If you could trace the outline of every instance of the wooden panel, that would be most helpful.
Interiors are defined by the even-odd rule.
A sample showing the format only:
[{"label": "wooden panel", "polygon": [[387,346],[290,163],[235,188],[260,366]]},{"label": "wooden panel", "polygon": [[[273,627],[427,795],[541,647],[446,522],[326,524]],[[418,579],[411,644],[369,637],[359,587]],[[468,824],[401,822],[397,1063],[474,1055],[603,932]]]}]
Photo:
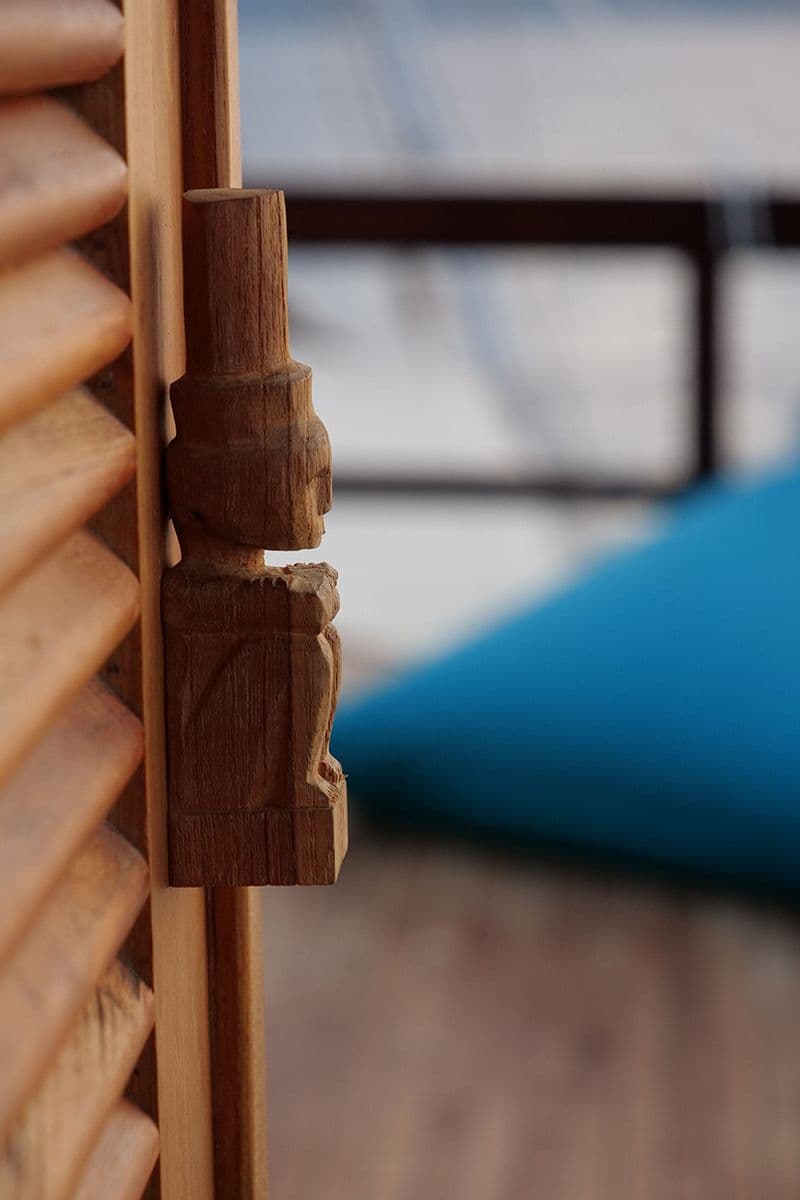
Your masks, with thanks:
[{"label": "wooden panel", "polygon": [[86,683],[132,626],[138,614],[139,581],[115,556],[84,530],[77,532],[0,602],[0,660],[4,665],[0,681],[0,779],[8,775],[63,705]]},{"label": "wooden panel", "polygon": [[135,467],[135,442],[132,434],[85,391],[77,388],[0,439],[0,543],[4,549],[0,563],[0,592],[65,537],[83,524],[131,478]]},{"label": "wooden panel", "polygon": [[157,1126],[140,1110],[126,1101],[122,1101],[111,1115],[92,1154],[73,1194],[73,1200],[139,1200],[150,1176],[158,1156],[159,1136]]},{"label": "wooden panel", "polygon": [[91,994],[129,930],[147,895],[147,866],[141,856],[117,833],[104,825],[70,865],[32,929],[6,963],[0,981],[0,1061],[4,1066],[0,1079],[0,1140],[7,1134],[11,1121],[17,1117],[63,1040],[70,1025]]},{"label": "wooden panel", "polygon": [[110,69],[122,53],[124,25],[118,8],[106,0],[3,0],[2,15],[3,27],[0,42],[0,92],[7,93],[40,90],[83,80],[95,79]]},{"label": "wooden panel", "polygon": [[[211,1048],[214,1076],[215,1185],[218,1197],[231,1195],[231,1180],[241,1178],[252,1200],[265,1200],[267,1193],[266,1095],[262,918],[258,890],[251,888],[211,889],[207,898],[211,1008]],[[236,0],[180,0],[183,110],[193,115],[184,125],[183,160],[185,189],[242,186],[239,126]]]},{"label": "wooden panel", "polygon": [[0,102],[0,267],[17,264],[82,235],[112,219],[125,201],[127,170],[124,160],[65,104],[47,95]]},{"label": "wooden panel", "polygon": [[[153,1026],[154,1003],[152,993],[125,967],[115,961],[89,1000],[38,1089],[12,1129],[0,1167],[0,1194],[4,1200],[61,1200],[70,1194],[104,1125],[113,1112],[128,1077]],[[106,1192],[106,1200],[114,1200],[114,1193]]]},{"label": "wooden panel", "polygon": [[63,249],[0,275],[0,432],[77,384],[119,354],[131,337],[130,299],[72,250]]},{"label": "wooden panel", "polygon": [[[130,637],[108,663],[115,689],[143,717],[145,726],[145,773],[136,775],[113,818],[138,845],[147,846],[151,870],[152,949],[146,929],[126,948],[141,976],[155,981],[158,1032],[158,1121],[162,1142],[160,1168],[148,1187],[147,1196],[161,1194],[168,1200],[211,1200],[213,1188],[209,1030],[205,902],[202,890],[171,890],[167,884],[165,766],[160,591],[166,528],[160,479],[166,385],[183,371],[180,211],[182,189],[177,0],[139,0],[126,6],[126,49],[123,74],[118,68],[96,84],[73,90],[69,101],[129,160],[128,224],[118,218],[84,243],[83,250],[116,284],[133,292],[135,321],[133,352],[124,355],[97,381],[105,404],[137,432],[137,496],[127,489],[94,522],[103,539],[140,574],[142,589],[141,639]],[[156,1083],[154,1064],[146,1049],[133,1082],[131,1097],[154,1115]],[[138,507],[138,543],[130,534],[137,525]]]},{"label": "wooden panel", "polygon": [[82,843],[103,819],[141,758],[143,743],[141,723],[102,685],[93,680],[70,704],[0,792],[0,962],[35,915]]}]

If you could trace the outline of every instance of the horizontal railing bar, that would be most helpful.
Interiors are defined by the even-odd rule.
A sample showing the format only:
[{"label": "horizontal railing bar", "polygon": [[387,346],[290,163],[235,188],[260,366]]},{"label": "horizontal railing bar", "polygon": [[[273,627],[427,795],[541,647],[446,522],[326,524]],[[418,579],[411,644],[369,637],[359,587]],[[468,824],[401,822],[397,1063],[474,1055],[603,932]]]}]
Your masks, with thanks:
[{"label": "horizontal railing bar", "polygon": [[381,473],[342,472],[335,475],[334,489],[337,499],[349,496],[400,497],[418,496],[445,500],[451,498],[481,498],[498,500],[536,498],[578,501],[601,500],[660,500],[673,498],[686,493],[695,485],[693,480],[670,482],[639,478],[542,475],[503,477],[479,474],[438,475],[423,473],[387,472]]},{"label": "horizontal railing bar", "polygon": [[[726,241],[727,215],[731,200],[741,203],[741,198],[721,192],[713,195],[637,196],[615,192],[579,193],[540,193],[493,195],[439,192],[317,191],[287,190],[288,227],[291,243],[399,245],[499,246],[508,245],[670,247],[696,254],[711,248],[720,254],[731,245]],[[754,226],[754,244],[785,248],[800,247],[800,197],[763,191],[744,194],[744,199],[759,217]]]}]

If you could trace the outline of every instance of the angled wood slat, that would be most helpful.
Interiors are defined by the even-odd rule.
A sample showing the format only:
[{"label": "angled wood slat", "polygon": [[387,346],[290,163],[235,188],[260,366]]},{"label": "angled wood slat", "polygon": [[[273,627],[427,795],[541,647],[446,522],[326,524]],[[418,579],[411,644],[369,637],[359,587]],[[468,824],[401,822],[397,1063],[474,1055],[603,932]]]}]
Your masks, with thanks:
[{"label": "angled wood slat", "polygon": [[48,732],[0,791],[0,963],[29,925],[79,848],[106,815],[141,758],[143,749],[142,724],[100,683],[92,680],[59,716]]},{"label": "angled wood slat", "polygon": [[64,705],[83,687],[134,624],[138,613],[139,582],[129,569],[91,535],[79,530],[0,601],[0,781],[13,770]]},{"label": "angled wood slat", "polygon": [[125,202],[128,170],[123,159],[68,106],[48,95],[0,101],[0,268],[18,264],[101,226],[113,218]]},{"label": "angled wood slat", "polygon": [[131,327],[130,299],[73,250],[61,249],[0,275],[0,431],[61,395],[114,359],[129,342]]},{"label": "angled wood slat", "polygon": [[0,1147],[69,1031],[126,936],[148,895],[148,873],[145,861],[118,833],[103,825],[74,859],[16,952],[5,962],[0,979]]},{"label": "angled wood slat", "polygon": [[[83,1010],[37,1090],[12,1128],[0,1167],[0,1195],[5,1200],[61,1200],[70,1195],[107,1120],[113,1116],[128,1077],[153,1026],[154,1002],[152,993],[119,961],[113,963]],[[131,1168],[122,1158],[123,1146],[116,1144],[117,1166]],[[105,1191],[105,1200],[114,1200],[115,1192]]]},{"label": "angled wood slat", "polygon": [[158,1157],[159,1139],[158,1131],[152,1120],[130,1103],[122,1101],[110,1117],[73,1194],[73,1200],[139,1200]]},{"label": "angled wood slat", "polygon": [[68,534],[81,526],[131,478],[135,468],[135,439],[131,433],[84,389],[76,389],[0,438],[0,593]]},{"label": "angled wood slat", "polygon": [[111,68],[122,54],[124,25],[119,9],[107,0],[2,0],[2,37],[0,41],[0,93],[19,93],[96,79]]}]

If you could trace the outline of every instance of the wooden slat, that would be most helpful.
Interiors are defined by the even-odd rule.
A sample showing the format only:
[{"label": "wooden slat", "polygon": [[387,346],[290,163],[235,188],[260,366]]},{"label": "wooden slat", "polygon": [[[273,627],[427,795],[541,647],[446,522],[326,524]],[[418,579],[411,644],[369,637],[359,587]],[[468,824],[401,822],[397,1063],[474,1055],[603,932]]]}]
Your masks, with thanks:
[{"label": "wooden slat", "polygon": [[77,388],[0,439],[0,593],[66,536],[81,526],[131,478],[135,468],[135,437],[85,390]]},{"label": "wooden slat", "polygon": [[0,780],[8,775],[65,704],[85,684],[135,622],[138,612],[138,582],[130,570],[92,536],[81,530],[59,548],[0,602],[0,737]]},{"label": "wooden slat", "polygon": [[128,932],[147,896],[148,874],[145,861],[118,833],[103,825],[70,865],[39,917],[14,954],[6,961],[0,980],[0,1145],[67,1035],[70,1026],[91,995]]},{"label": "wooden slat", "polygon": [[131,310],[129,298],[71,249],[61,249],[17,269],[0,273],[0,431],[33,412],[112,361],[130,340]]},{"label": "wooden slat", "polygon": [[124,160],[67,105],[47,95],[0,101],[0,268],[18,264],[105,224],[120,210],[126,197],[127,169]]},{"label": "wooden slat", "polygon": [[120,10],[108,0],[2,0],[2,36],[0,40],[0,93],[18,93],[43,89],[97,78],[110,69],[122,54],[124,26]]},{"label": "wooden slat", "polygon": [[[62,1200],[71,1194],[105,1122],[111,1116],[153,1024],[154,1005],[152,993],[119,961],[113,963],[82,1012],[37,1090],[12,1129],[0,1166],[0,1195],[5,1200]],[[117,1169],[131,1166],[120,1155],[122,1147],[117,1146]],[[106,1191],[104,1200],[116,1200],[114,1191]]]},{"label": "wooden slat", "polygon": [[73,1195],[73,1200],[139,1200],[150,1176],[158,1156],[159,1140],[158,1130],[152,1120],[130,1103],[122,1101],[109,1119]]},{"label": "wooden slat", "polygon": [[80,846],[104,818],[140,760],[143,748],[142,725],[100,682],[92,681],[71,703],[0,792],[0,964],[32,920]]}]

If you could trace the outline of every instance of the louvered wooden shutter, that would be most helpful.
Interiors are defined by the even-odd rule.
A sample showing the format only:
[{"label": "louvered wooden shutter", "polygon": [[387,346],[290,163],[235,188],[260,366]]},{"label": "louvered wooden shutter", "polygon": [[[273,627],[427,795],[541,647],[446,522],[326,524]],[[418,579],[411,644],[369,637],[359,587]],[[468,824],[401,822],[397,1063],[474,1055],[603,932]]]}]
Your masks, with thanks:
[{"label": "louvered wooden shutter", "polygon": [[140,601],[137,577],[90,526],[131,480],[135,466],[134,435],[92,393],[85,382],[123,352],[132,335],[129,297],[71,244],[117,216],[126,200],[125,160],[61,97],[43,90],[98,76],[111,69],[123,50],[121,13],[105,0],[6,2],[0,26],[0,449],[0,1137],[0,1197],[7,1198],[140,1196],[157,1157],[158,1131],[151,1117],[122,1097],[154,1025],[154,996],[121,955],[149,894],[146,859],[107,818],[143,756],[142,723],[97,676],[137,622]]},{"label": "louvered wooden shutter", "polygon": [[[129,0],[126,36],[120,9],[112,0],[1,0],[0,5],[0,1200],[128,1200],[143,1194],[206,1200],[212,1196],[210,1057],[204,898],[201,892],[170,893],[166,883],[158,595],[163,518],[158,505],[159,406],[169,378],[180,373],[180,123],[177,0]],[[158,1008],[158,1070],[152,1031]],[[161,1131],[162,1170],[153,1174]]]},{"label": "louvered wooden shutter", "polygon": [[124,28],[118,0],[0,0],[0,1200],[131,1200],[140,1195],[176,1200],[265,1197],[261,943],[257,894],[251,889],[171,889],[168,885],[160,583],[167,545],[160,470],[167,388],[184,370],[180,209],[185,177],[193,187],[238,183],[235,0],[124,0]]}]

